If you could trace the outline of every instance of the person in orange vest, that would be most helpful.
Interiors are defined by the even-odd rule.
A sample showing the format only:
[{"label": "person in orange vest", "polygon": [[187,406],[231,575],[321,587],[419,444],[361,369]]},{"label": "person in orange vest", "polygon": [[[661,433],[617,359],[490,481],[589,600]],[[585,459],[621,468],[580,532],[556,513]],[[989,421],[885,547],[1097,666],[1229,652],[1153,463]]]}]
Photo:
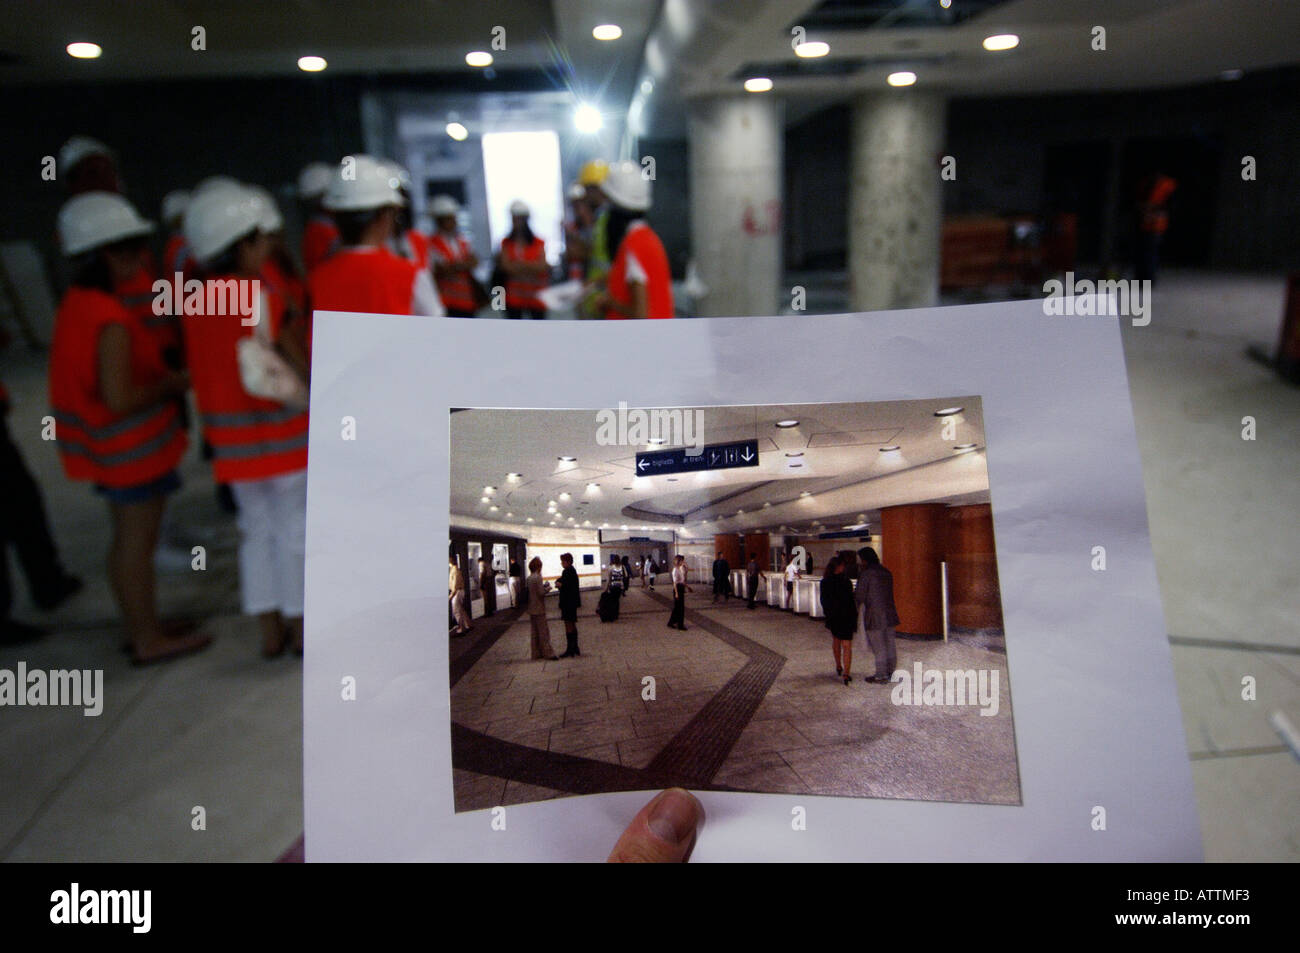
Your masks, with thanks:
[{"label": "person in orange vest", "polygon": [[1137,280],[1155,280],[1159,262],[1159,249],[1169,224],[1168,202],[1177,187],[1176,180],[1161,173],[1157,173],[1144,179],[1139,189],[1138,210],[1138,253],[1135,271]]},{"label": "person in orange vest", "polygon": [[301,242],[301,254],[304,266],[308,273],[337,250],[340,240],[338,229],[330,215],[322,206],[322,201],[335,170],[325,163],[313,162],[301,170],[298,180],[298,191],[306,222]]},{"label": "person in orange vest", "polygon": [[642,173],[640,165],[630,160],[612,164],[601,187],[609,206],[607,228],[608,247],[614,250],[605,290],[600,300],[606,319],[669,319],[674,317],[670,270],[666,253],[658,236],[645,221],[644,214],[652,206],[651,183]]},{"label": "person in orange vest", "polygon": [[[261,282],[272,243],[266,228],[275,221],[266,197],[253,187],[239,186],[207,192],[195,200],[185,219],[185,231],[204,282],[249,283],[234,296],[203,295],[207,307],[219,300],[241,302],[240,307],[219,307],[184,317],[192,384],[206,441],[212,446],[214,478],[230,486],[238,505],[240,589],[243,613],[258,618],[264,658],[278,657],[291,644],[296,652],[302,652],[308,416],[305,406],[292,406],[249,394],[241,376],[241,344],[256,334],[266,334],[262,341],[278,348],[285,334],[283,301]],[[244,302],[251,303],[250,313],[240,313]]]},{"label": "person in orange vest", "polygon": [[172,280],[177,273],[182,274],[182,281],[187,278],[193,266],[193,260],[180,228],[182,221],[191,199],[190,193],[185,190],[174,190],[167,193],[162,200],[160,216],[163,224],[168,230],[168,238],[165,245],[163,257],[163,265],[164,277]]},{"label": "person in orange vest", "polygon": [[543,240],[534,234],[528,224],[530,210],[526,203],[516,200],[510,204],[512,231],[501,241],[500,266],[505,275],[505,300],[507,316],[513,319],[527,318],[543,320],[546,316],[545,304],[536,296],[538,292],[549,285],[549,265],[546,260]]},{"label": "person in orange vest", "polygon": [[341,236],[342,247],[309,274],[308,285],[313,312],[331,311],[438,316],[445,314],[430,272],[393,253],[388,246],[397,221],[401,198],[386,165],[371,157],[362,155],[346,158],[335,173],[322,203],[333,214]]},{"label": "person in orange vest", "polygon": [[299,269],[285,245],[283,232],[284,220],[274,197],[269,190],[257,185],[244,185],[259,201],[264,214],[259,228],[267,240],[267,252],[262,261],[260,279],[283,306],[285,331],[281,345],[294,368],[305,380],[308,374],[309,360],[306,344],[309,334],[309,321],[306,298],[306,286]]},{"label": "person in orange vest", "polygon": [[429,242],[434,274],[440,296],[450,317],[474,317],[477,311],[477,302],[474,289],[472,271],[478,264],[478,259],[468,241],[459,233],[458,218],[460,206],[452,196],[440,195],[432,199],[431,210],[437,230]]},{"label": "person in orange vest", "polygon": [[412,181],[408,169],[395,162],[389,160],[385,162],[397,188],[401,201],[391,247],[394,253],[411,261],[423,270],[429,268],[431,257],[430,238],[414,226],[411,217],[411,202],[410,189]]},{"label": "person in orange vest", "polygon": [[128,633],[134,663],[145,665],[205,648],[211,637],[193,632],[172,638],[157,616],[153,561],[167,496],[181,485],[176,468],[187,446],[178,403],[188,387],[188,375],[165,364],[155,338],[126,310],[114,289],[140,268],[146,237],[154,230],[120,194],[90,191],[70,199],[58,213],[60,247],[72,266],[73,281],[56,314],[50,355],[49,384],[56,441],[66,476],[90,482],[108,502],[113,527],[107,572]]}]

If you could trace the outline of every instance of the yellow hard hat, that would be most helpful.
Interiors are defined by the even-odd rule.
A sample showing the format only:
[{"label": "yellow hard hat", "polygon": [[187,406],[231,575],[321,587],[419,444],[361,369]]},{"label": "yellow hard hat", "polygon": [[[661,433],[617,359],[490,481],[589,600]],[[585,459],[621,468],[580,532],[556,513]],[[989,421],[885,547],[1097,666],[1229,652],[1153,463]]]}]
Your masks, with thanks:
[{"label": "yellow hard hat", "polygon": [[602,159],[593,159],[583,165],[579,173],[578,182],[584,186],[601,185],[605,180],[609,171],[608,163]]}]

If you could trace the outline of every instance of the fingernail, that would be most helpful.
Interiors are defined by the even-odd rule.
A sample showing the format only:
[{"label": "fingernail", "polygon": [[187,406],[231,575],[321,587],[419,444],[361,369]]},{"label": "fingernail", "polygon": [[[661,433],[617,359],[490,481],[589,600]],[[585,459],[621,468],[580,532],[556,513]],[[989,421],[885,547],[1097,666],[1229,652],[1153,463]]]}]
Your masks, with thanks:
[{"label": "fingernail", "polygon": [[695,832],[699,812],[696,800],[686,791],[679,789],[668,789],[656,800],[647,819],[647,826],[659,838],[670,844],[679,845],[687,841]]}]

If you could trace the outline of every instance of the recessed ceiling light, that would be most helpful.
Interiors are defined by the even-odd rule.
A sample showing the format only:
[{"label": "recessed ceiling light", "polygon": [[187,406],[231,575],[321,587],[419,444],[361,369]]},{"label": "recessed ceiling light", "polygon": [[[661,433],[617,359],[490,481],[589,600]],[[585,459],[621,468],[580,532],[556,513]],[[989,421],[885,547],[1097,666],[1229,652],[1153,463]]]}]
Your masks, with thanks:
[{"label": "recessed ceiling light", "polygon": [[530,523],[534,522],[533,518],[532,517],[528,517],[527,519],[526,517],[526,522]]},{"label": "recessed ceiling light", "polygon": [[623,33],[622,29],[618,25],[612,24],[602,24],[593,28],[592,35],[595,39],[602,41],[611,41],[619,39]]},{"label": "recessed ceiling light", "polygon": [[764,508],[770,508],[772,504],[771,503],[770,501],[766,501],[762,504]]},{"label": "recessed ceiling light", "polygon": [[323,57],[312,55],[301,56],[297,61],[298,69],[307,72],[319,72],[325,70],[327,62]]},{"label": "recessed ceiling light", "polygon": [[514,517],[512,512],[507,512],[506,516],[508,517],[506,518],[510,518]]},{"label": "recessed ceiling light", "polygon": [[453,121],[446,124],[445,129],[447,135],[456,141],[464,141],[468,136],[468,130],[466,126],[459,122]]},{"label": "recessed ceiling light", "polygon": [[492,55],[485,51],[473,51],[465,55],[465,62],[472,67],[483,68],[491,65],[493,61]]},{"label": "recessed ceiling light", "polygon": [[559,499],[565,501],[569,501],[572,495],[567,492],[561,492],[559,495]]},{"label": "recessed ceiling light", "polygon": [[887,83],[894,87],[906,87],[915,84],[917,77],[915,73],[911,71],[898,71],[889,74],[886,79]]},{"label": "recessed ceiling light", "polygon": [[738,510],[736,515],[739,516],[739,515],[743,515],[745,511],[743,509],[739,510]]},{"label": "recessed ceiling light", "polygon": [[786,452],[785,456],[789,458],[798,458],[804,456],[804,452],[800,451],[794,452]]},{"label": "recessed ceiling light", "polygon": [[884,446],[879,448],[879,452],[883,453],[896,452],[902,448],[898,445],[890,445],[888,446]]},{"label": "recessed ceiling light", "polygon": [[86,59],[93,59],[102,56],[102,49],[98,44],[83,41],[70,43],[66,47],[66,52],[71,56],[75,58]]},{"label": "recessed ceiling light", "polygon": [[549,524],[551,526],[555,526],[557,525],[556,521],[552,520]]},{"label": "recessed ceiling light", "polygon": [[548,506],[551,507],[555,507],[557,504],[556,500],[552,500],[554,499],[548,501]]},{"label": "recessed ceiling light", "polygon": [[654,85],[651,79],[647,78],[642,81],[640,85],[640,89],[643,94],[648,95],[653,91]]},{"label": "recessed ceiling light", "polygon": [[490,494],[496,491],[496,486],[484,486],[484,493]]},{"label": "recessed ceiling light", "polygon": [[595,482],[589,482],[587,485],[587,489],[595,489],[599,488],[600,484]]},{"label": "recessed ceiling light", "polygon": [[828,43],[821,41],[806,41],[794,47],[794,52],[799,56],[805,58],[815,58],[827,55],[830,49]]},{"label": "recessed ceiling light", "polygon": [[775,426],[784,429],[792,428],[798,426],[799,422],[797,419],[784,419],[776,422]]},{"label": "recessed ceiling light", "polygon": [[972,451],[976,448],[976,444],[968,443],[954,446],[954,452],[959,453],[964,453]]},{"label": "recessed ceiling light", "polygon": [[801,498],[806,498],[811,496],[810,491],[803,491],[799,494]]},{"label": "recessed ceiling light", "polygon": [[1012,49],[1019,45],[1020,39],[1018,35],[1014,34],[999,34],[989,36],[984,39],[983,44],[984,49],[988,51],[1004,51]]},{"label": "recessed ceiling light", "polygon": [[745,80],[743,87],[747,92],[756,93],[769,92],[773,87],[773,82],[770,78],[764,77],[752,77]]},{"label": "recessed ceiling light", "polygon": [[490,498],[486,496],[482,496],[484,497],[481,497],[481,502],[486,503],[490,502]]},{"label": "recessed ceiling light", "polygon": [[678,482],[678,478],[674,477],[668,477],[666,482]]},{"label": "recessed ceiling light", "polygon": [[517,482],[521,478],[522,474],[515,472],[511,472],[507,474],[507,479],[512,482]]},{"label": "recessed ceiling light", "polygon": [[965,407],[958,406],[941,409],[933,413],[933,416],[940,417],[952,416],[963,411]]},{"label": "recessed ceiling light", "polygon": [[573,456],[562,455],[557,458],[560,462],[564,462],[568,463],[575,462],[577,458]]},{"label": "recessed ceiling light", "polygon": [[620,529],[625,531],[628,530],[628,526],[626,525],[622,525]]},{"label": "recessed ceiling light", "polygon": [[939,5],[944,9],[949,9],[951,6],[952,0],[939,0]]},{"label": "recessed ceiling light", "polygon": [[496,512],[499,510],[499,506],[493,505],[489,507],[489,508],[491,512]]}]

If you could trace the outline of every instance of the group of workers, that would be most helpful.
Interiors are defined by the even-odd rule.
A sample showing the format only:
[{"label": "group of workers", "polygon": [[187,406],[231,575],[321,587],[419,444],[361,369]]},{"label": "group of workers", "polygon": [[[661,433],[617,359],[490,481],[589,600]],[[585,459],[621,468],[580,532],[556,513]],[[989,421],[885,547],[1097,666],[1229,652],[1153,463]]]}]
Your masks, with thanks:
[{"label": "group of workers", "polygon": [[[447,195],[432,199],[433,236],[414,228],[410,218],[411,176],[395,162],[364,155],[347,156],[335,166],[315,162],[302,170],[297,184],[305,218],[300,265],[284,242],[284,218],[269,190],[224,176],[207,177],[191,191],[173,191],[163,198],[161,217],[168,231],[160,267],[149,243],[155,229],[126,198],[114,150],[86,136],[73,136],[58,153],[58,177],[68,195],[56,222],[69,285],[57,311],[50,354],[49,391],[58,450],[68,478],[89,482],[108,502],[112,529],[107,572],[128,633],[127,648],[138,665],[173,658],[204,648],[211,640],[191,625],[164,623],[156,610],[154,559],[167,498],[181,485],[176,469],[189,444],[189,392],[193,393],[204,451],[238,515],[242,610],[259,619],[265,656],[302,649],[307,432],[313,313],[329,311],[472,317],[491,299],[474,273],[480,261],[459,228],[460,206]],[[592,162],[574,186],[565,271],[583,282],[582,312],[610,318],[672,318],[670,275],[664,248],[643,218],[651,202],[650,182],[635,163]],[[513,226],[494,259],[508,317],[544,317],[539,293],[551,280],[544,245],[529,227],[529,208],[520,201],[510,207]]]}]

